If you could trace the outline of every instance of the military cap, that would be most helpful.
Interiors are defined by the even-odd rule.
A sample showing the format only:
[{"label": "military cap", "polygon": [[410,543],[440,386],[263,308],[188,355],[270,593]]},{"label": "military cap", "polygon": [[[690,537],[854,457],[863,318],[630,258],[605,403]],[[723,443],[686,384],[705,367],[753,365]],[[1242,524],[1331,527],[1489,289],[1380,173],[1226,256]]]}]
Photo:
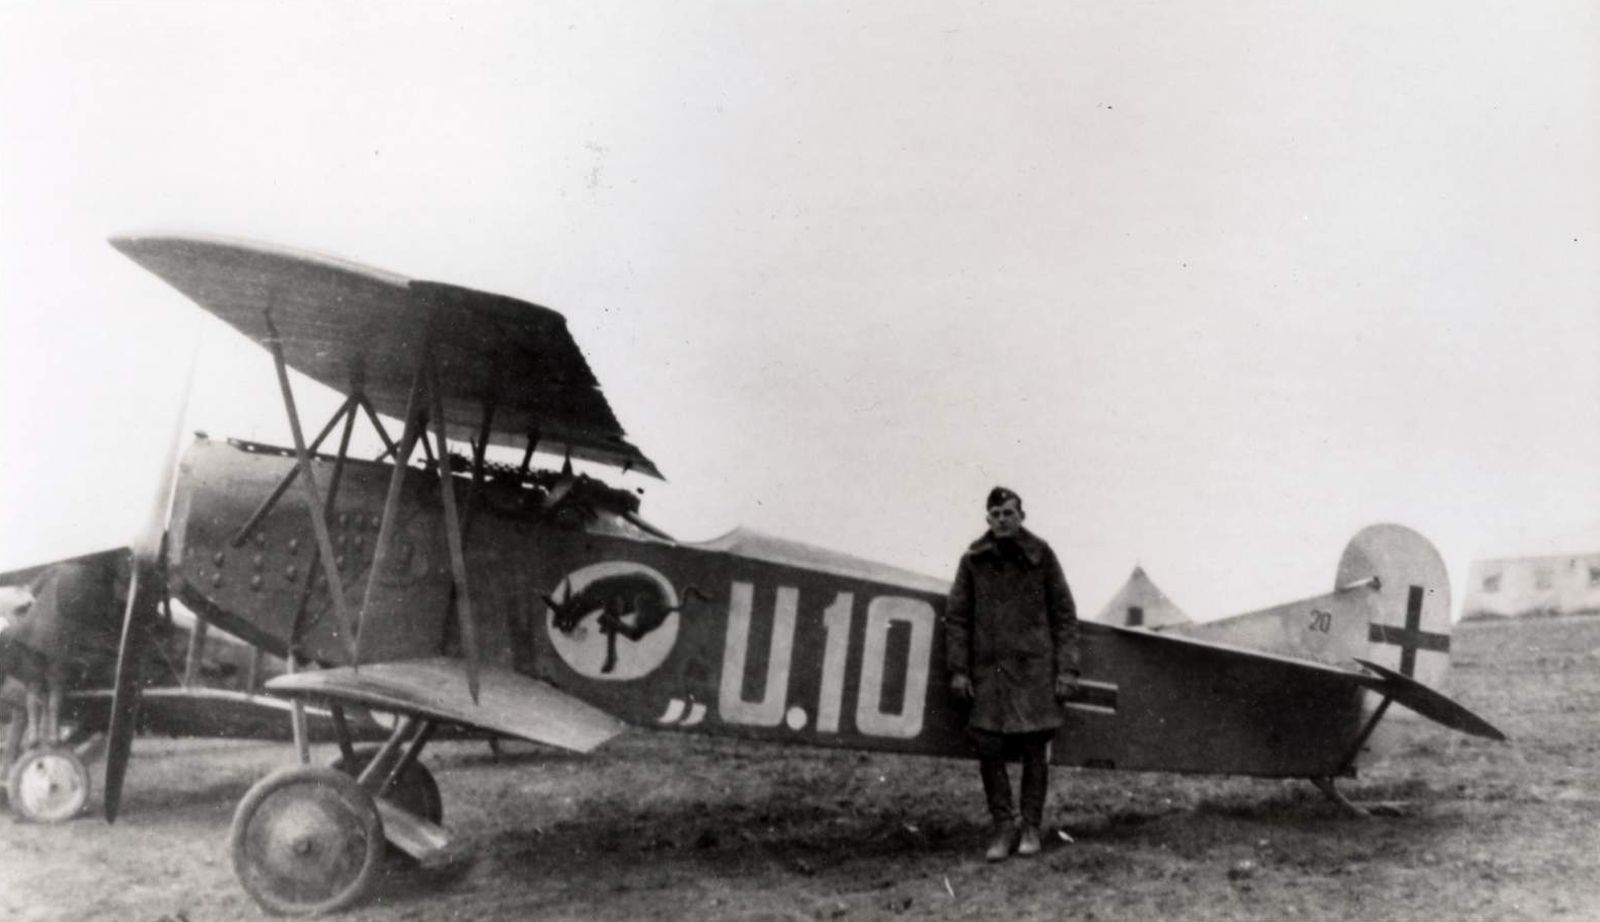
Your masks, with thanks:
[{"label": "military cap", "polygon": [[1003,486],[996,486],[989,492],[986,502],[986,509],[999,507],[1009,500],[1016,500],[1018,510],[1022,510],[1022,499],[1017,493]]}]

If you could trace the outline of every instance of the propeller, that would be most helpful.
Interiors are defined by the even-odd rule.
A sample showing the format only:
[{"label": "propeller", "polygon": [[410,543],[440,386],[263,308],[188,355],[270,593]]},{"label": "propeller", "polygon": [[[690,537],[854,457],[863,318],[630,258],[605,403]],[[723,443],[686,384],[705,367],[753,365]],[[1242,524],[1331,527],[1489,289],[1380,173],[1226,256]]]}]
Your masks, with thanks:
[{"label": "propeller", "polygon": [[166,596],[165,545],[166,527],[176,474],[176,463],[198,358],[199,341],[197,337],[161,471],[161,476],[147,519],[131,546],[131,574],[119,648],[108,738],[104,801],[106,821],[116,821],[135,728],[141,693],[140,679],[143,665],[151,646],[159,605]]}]

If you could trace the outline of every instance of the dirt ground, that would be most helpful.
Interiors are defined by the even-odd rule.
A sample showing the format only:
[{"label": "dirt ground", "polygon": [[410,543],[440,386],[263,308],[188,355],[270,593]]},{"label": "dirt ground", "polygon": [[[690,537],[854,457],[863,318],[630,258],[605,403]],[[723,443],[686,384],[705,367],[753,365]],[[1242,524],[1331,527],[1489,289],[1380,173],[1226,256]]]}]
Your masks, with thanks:
[{"label": "dirt ground", "polygon": [[[1364,820],[1342,815],[1304,783],[1055,770],[1048,819],[1053,827],[1044,855],[988,866],[981,859],[985,826],[975,766],[954,761],[797,749],[635,731],[588,758],[522,747],[495,764],[483,743],[436,743],[427,757],[444,795],[447,822],[470,846],[466,857],[441,871],[389,871],[372,902],[341,917],[348,920],[641,919],[754,920],[983,919],[1600,919],[1600,618],[1460,626],[1447,691],[1514,737],[1510,745],[1472,739],[1421,722],[1395,755],[1344,786],[1356,800],[1399,802],[1394,815]],[[291,757],[283,745],[140,739],[120,819],[112,828],[93,816],[55,827],[0,820],[0,918],[189,922],[265,918],[234,881],[225,846],[233,807],[255,780]]]}]

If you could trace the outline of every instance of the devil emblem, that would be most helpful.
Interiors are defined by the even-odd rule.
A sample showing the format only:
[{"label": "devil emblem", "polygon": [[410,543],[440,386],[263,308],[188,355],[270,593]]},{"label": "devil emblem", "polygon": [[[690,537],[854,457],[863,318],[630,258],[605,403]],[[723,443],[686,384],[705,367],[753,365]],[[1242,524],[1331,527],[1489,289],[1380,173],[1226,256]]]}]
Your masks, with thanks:
[{"label": "devil emblem", "polygon": [[[637,678],[654,670],[670,651],[676,638],[681,603],[671,583],[660,573],[642,564],[612,561],[584,567],[566,576],[553,592],[541,594],[549,612],[549,632],[558,652],[574,670],[592,678],[615,679]],[[685,590],[684,597],[708,601],[709,597],[692,585]],[[591,619],[599,634],[598,644],[587,629]],[[619,649],[619,637],[630,643]],[[600,659],[597,669],[594,660],[598,654]]]}]

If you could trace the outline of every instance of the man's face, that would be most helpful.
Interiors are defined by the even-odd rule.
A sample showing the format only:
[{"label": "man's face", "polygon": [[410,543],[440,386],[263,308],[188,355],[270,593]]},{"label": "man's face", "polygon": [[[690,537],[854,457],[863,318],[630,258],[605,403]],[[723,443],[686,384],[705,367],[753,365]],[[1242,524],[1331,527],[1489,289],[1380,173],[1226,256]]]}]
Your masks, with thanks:
[{"label": "man's face", "polygon": [[988,508],[987,519],[991,532],[998,538],[1013,538],[1021,529],[1024,515],[1019,506],[1018,500],[1012,498],[1006,500],[1003,504]]}]

